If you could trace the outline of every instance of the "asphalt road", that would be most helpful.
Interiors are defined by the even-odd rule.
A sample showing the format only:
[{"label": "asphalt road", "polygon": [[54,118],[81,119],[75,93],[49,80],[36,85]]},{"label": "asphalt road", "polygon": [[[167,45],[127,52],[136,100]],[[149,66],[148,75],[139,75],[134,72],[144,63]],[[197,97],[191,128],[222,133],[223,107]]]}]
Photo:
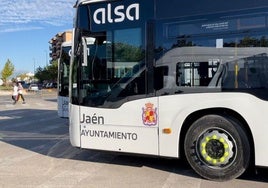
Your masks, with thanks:
[{"label": "asphalt road", "polygon": [[156,158],[148,156],[139,156],[125,155],[118,153],[110,153],[98,151],[82,150],[72,147],[69,142],[68,129],[68,120],[57,117],[57,106],[56,93],[52,92],[34,93],[25,95],[26,100],[26,104],[19,103],[15,105],[12,105],[11,96],[0,92],[0,188],[19,187],[33,188],[62,187],[66,188],[89,187],[113,187],[164,188],[176,187],[181,188],[230,188],[234,187],[241,188],[268,188],[268,169],[258,169],[258,174],[253,173],[249,173],[237,179],[227,182],[214,182],[205,180],[201,178],[182,160]]}]

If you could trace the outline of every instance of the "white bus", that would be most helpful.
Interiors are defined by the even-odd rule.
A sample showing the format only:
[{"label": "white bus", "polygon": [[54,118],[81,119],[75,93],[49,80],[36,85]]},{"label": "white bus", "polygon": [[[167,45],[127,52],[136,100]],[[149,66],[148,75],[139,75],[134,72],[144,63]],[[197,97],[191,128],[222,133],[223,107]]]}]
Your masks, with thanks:
[{"label": "white bus", "polygon": [[205,0],[198,1],[192,0],[145,0],[87,0],[77,2],[70,76],[70,141],[73,146],[81,148],[151,155],[172,158],[186,158],[193,169],[204,178],[217,181],[225,181],[238,177],[251,167],[260,166],[268,166],[268,135],[268,0],[241,0],[233,1],[219,0],[215,1]]},{"label": "white bus", "polygon": [[71,42],[63,42],[61,46],[60,57],[58,60],[58,87],[58,100],[57,98],[58,104],[58,116],[64,118],[68,118],[69,116],[69,74],[70,66],[71,46]]}]

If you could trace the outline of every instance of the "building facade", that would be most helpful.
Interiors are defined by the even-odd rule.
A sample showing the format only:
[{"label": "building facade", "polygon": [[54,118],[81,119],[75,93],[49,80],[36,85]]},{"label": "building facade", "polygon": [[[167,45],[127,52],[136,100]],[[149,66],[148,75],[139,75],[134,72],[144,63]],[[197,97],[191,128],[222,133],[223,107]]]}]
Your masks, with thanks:
[{"label": "building facade", "polygon": [[68,31],[60,32],[55,35],[49,42],[50,46],[49,48],[50,52],[49,55],[50,59],[50,63],[51,63],[56,60],[60,57],[60,53],[61,45],[63,42],[70,42],[72,39],[72,31],[70,30]]}]

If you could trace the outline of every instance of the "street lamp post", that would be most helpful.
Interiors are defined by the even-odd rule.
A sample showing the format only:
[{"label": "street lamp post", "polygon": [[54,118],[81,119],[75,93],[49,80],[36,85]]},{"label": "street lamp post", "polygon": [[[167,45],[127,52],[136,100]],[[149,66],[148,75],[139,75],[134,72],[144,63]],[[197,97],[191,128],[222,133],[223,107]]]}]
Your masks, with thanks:
[{"label": "street lamp post", "polygon": [[33,81],[35,81],[35,58],[33,58],[33,63],[34,67],[33,74]]}]

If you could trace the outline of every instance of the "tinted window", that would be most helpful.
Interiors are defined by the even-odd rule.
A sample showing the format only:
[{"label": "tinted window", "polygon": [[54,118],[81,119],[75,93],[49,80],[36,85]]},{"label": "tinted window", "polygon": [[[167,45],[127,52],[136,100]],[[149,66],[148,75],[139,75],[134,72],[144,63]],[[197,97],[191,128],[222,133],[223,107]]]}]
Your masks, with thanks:
[{"label": "tinted window", "polygon": [[[268,41],[266,16],[261,16],[257,14],[249,15],[251,14],[244,15],[239,11],[240,16],[226,16],[218,17],[218,15],[196,19],[189,18],[166,20],[159,20],[156,25],[156,46],[155,50],[156,64],[156,69],[163,67],[168,67],[168,72],[155,71],[161,84],[156,86],[157,91],[157,95],[170,94],[175,94],[184,92],[202,92],[237,91],[247,92],[263,98],[265,91],[267,94],[267,75],[267,69]],[[254,89],[262,89],[261,93],[254,91]]]},{"label": "tinted window", "polygon": [[135,96],[144,95],[146,90],[145,87],[145,52],[143,46],[143,36],[141,28],[131,28],[133,29],[115,30],[104,33],[98,33],[92,34],[87,39],[88,55],[87,64],[82,64],[81,72],[81,104],[86,106],[115,108],[118,107]]}]

